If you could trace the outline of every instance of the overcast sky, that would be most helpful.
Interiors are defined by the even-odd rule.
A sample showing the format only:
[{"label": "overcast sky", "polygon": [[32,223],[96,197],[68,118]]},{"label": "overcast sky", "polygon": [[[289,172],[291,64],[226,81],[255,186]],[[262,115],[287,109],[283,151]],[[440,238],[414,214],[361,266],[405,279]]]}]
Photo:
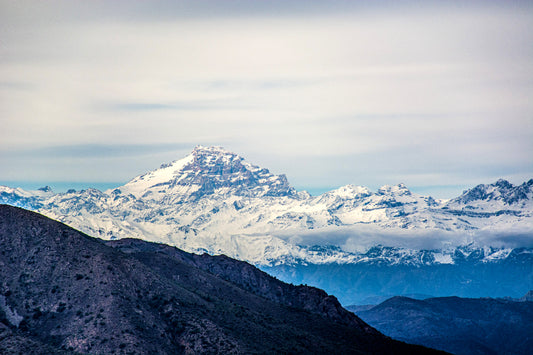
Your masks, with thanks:
[{"label": "overcast sky", "polygon": [[309,1],[23,1],[0,1],[0,183],[21,186],[66,183],[121,184],[142,173],[187,155],[196,145],[220,145],[273,172],[285,173],[294,187],[315,192],[351,183],[376,188],[384,184],[405,183],[412,190],[442,198],[456,196],[464,189],[480,183],[490,183],[502,177],[519,184],[533,176],[533,2],[504,1],[456,2],[401,2]]}]

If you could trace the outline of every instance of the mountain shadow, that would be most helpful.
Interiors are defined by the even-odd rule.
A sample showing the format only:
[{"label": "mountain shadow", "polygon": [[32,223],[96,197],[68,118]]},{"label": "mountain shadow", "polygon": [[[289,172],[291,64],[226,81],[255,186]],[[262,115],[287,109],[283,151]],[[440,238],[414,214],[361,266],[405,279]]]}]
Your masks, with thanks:
[{"label": "mountain shadow", "polygon": [[390,353],[430,354],[439,352],[419,346],[405,344],[386,337],[340,306],[336,298],[316,288],[285,284],[249,265],[223,256],[193,255],[171,247],[131,239],[112,242],[103,242],[41,215],[15,207],[0,204],[0,353],[50,354],[55,353],[129,354],[224,353],[350,353],[355,354]]},{"label": "mountain shadow", "polygon": [[366,310],[347,307],[356,311],[358,316],[388,336],[408,342],[444,350],[456,354],[530,354],[533,347],[533,302],[527,301],[525,296],[522,301],[506,299],[443,297],[418,300],[405,297],[393,297],[378,305]]}]

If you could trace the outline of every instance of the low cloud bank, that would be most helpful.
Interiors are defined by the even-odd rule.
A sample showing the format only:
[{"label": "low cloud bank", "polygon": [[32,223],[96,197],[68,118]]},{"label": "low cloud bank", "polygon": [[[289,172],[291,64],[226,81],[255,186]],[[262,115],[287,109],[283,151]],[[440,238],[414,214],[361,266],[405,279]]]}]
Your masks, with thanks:
[{"label": "low cloud bank", "polygon": [[363,252],[376,245],[429,250],[455,247],[460,245],[473,244],[480,247],[484,246],[514,248],[522,247],[533,248],[533,230],[482,230],[459,232],[453,232],[438,230],[409,230],[399,229],[385,230],[370,226],[356,226],[339,229],[319,230],[293,234],[287,233],[276,236],[293,244],[310,246],[315,245],[336,245],[349,252]]}]

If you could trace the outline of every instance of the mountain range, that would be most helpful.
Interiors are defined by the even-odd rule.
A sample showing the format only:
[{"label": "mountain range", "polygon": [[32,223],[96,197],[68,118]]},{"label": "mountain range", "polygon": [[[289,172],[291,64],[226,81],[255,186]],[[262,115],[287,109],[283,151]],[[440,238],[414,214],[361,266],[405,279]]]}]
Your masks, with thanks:
[{"label": "mountain range", "polygon": [[193,255],[170,246],[131,239],[105,242],[88,236],[65,225],[33,212],[0,204],[0,241],[2,248],[0,255],[0,352],[4,354],[80,354],[163,354],[230,353],[234,354],[289,353],[345,353],[355,354],[390,353],[432,354],[440,352],[395,341],[383,335],[343,308],[335,298],[316,288],[285,284],[247,263],[223,256]]},{"label": "mountain range", "polygon": [[[406,268],[452,270],[458,274],[465,265],[471,266],[472,277],[464,279],[465,287],[460,295],[468,296],[500,294],[482,294],[485,285],[480,286],[476,276],[480,267],[490,274],[505,274],[502,267],[494,272],[491,265],[517,265],[531,266],[533,262],[533,179],[516,186],[504,180],[476,186],[453,199],[443,200],[413,193],[404,185],[384,186],[374,192],[363,186],[347,185],[317,196],[292,188],[284,175],[276,175],[223,148],[198,146],[186,157],[134,178],[123,186],[105,191],[90,189],[57,193],[46,187],[36,191],[27,191],[17,188],[0,186],[0,202],[33,210],[72,226],[91,236],[112,240],[130,237],[168,244],[190,252],[220,254],[252,263],[287,281],[313,283],[331,292],[357,284],[357,280],[332,288],[323,280],[324,270],[348,270],[387,265],[396,269]],[[362,292],[351,298],[341,292],[338,296],[344,302],[353,303],[371,295],[405,294],[391,285],[390,281],[378,283],[374,289]],[[529,271],[521,279],[523,287],[517,286],[500,290],[515,298],[532,287],[533,272]],[[445,290],[421,287],[408,292],[448,296]]]},{"label": "mountain range", "polygon": [[347,307],[367,322],[385,334],[411,343],[420,344],[450,352],[458,355],[477,354],[481,355],[506,354],[530,354],[533,347],[533,338],[531,334],[533,327],[533,304],[531,300],[532,290],[528,294],[517,300],[485,298],[461,298],[457,297],[429,298],[420,300],[404,297],[393,297],[375,306],[359,307]]}]

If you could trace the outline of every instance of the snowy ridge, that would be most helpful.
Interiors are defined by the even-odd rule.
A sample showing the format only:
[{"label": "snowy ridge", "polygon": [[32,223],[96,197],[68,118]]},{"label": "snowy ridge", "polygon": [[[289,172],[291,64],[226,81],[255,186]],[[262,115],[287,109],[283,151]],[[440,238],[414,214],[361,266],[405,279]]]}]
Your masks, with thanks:
[{"label": "snowy ridge", "polygon": [[[120,188],[120,192],[124,194],[132,194],[137,198],[141,197],[150,190],[176,179],[185,166],[189,165],[193,161],[193,156],[192,154],[183,159],[175,161],[169,164],[164,164],[158,169],[136,177]],[[110,190],[105,192],[111,192]]]},{"label": "snowy ridge", "polygon": [[[301,263],[321,263],[398,262],[415,264],[457,262],[462,254],[455,249],[461,245],[476,245],[483,255],[482,262],[499,260],[509,255],[509,248],[499,245],[497,249],[489,250],[487,244],[475,238],[482,233],[518,232],[533,238],[533,179],[517,187],[502,179],[494,184],[478,185],[455,199],[444,201],[413,193],[403,184],[382,187],[375,192],[361,186],[347,185],[315,197],[292,188],[284,175],[275,175],[268,170],[251,164],[238,155],[218,147],[198,146],[186,157],[134,178],[125,185],[104,192],[94,189],[55,194],[49,189],[34,191],[0,187],[0,202],[31,209],[68,224],[90,235],[106,239],[133,237],[174,245],[187,251],[221,254],[262,265]],[[406,241],[422,234],[429,240],[445,235],[447,239],[435,247],[409,247],[400,243],[388,242],[373,236],[380,233],[386,233]],[[386,244],[376,255],[375,244]],[[364,240],[366,248],[352,246]]]}]

